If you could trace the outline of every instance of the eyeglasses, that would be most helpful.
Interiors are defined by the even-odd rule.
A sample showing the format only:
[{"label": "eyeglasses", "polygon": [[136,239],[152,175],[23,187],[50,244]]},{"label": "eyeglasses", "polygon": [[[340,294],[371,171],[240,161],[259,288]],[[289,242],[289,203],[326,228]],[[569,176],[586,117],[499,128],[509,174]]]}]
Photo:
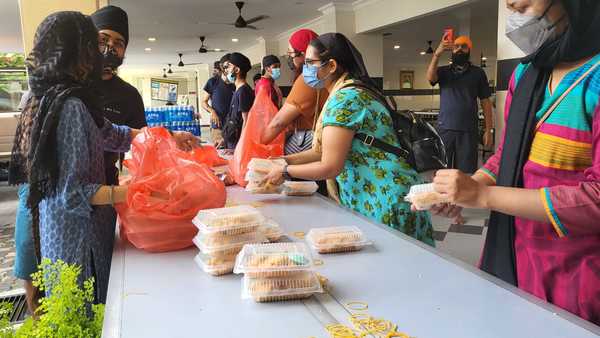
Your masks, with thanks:
[{"label": "eyeglasses", "polygon": [[310,59],[306,58],[304,64],[308,66],[313,66],[318,62],[319,64],[315,66],[321,67],[325,65],[326,63],[325,61],[318,59]]},{"label": "eyeglasses", "polygon": [[287,55],[292,58],[301,57],[299,56],[305,55],[303,54],[305,53],[295,50],[291,52],[289,51],[288,50]]},{"label": "eyeglasses", "polygon": [[108,47],[112,47],[116,50],[123,51],[125,50],[125,43],[123,40],[119,39],[115,39],[107,35],[103,34],[101,34],[99,38],[99,48],[101,52],[104,52],[107,48]]},{"label": "eyeglasses", "polygon": [[466,49],[470,49],[469,48],[468,44],[456,44],[455,43],[454,48],[458,48],[466,50]]}]

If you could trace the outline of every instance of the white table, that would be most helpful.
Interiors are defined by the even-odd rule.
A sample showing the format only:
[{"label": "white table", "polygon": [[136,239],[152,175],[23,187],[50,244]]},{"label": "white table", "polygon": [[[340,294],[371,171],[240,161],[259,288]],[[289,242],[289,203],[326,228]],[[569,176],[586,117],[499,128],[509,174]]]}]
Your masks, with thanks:
[{"label": "white table", "polygon": [[369,314],[393,321],[398,325],[398,330],[419,338],[515,337],[574,338],[597,337],[600,328],[526,294],[515,288],[386,227],[375,224],[320,197],[290,197],[247,194],[239,188],[229,188],[228,199],[238,204],[264,202],[261,211],[278,222],[291,238],[296,231],[306,232],[312,227],[339,225],[355,225],[362,229],[368,238],[375,242],[374,246],[359,252],[317,256],[325,262],[317,271],[330,280],[331,292],[307,300],[262,304],[240,299],[241,283],[239,275],[215,277],[206,274],[195,265],[193,258],[198,250],[194,248],[171,253],[153,254],[143,252],[119,240],[114,250],[103,337],[150,338],[186,338],[191,337],[224,338],[258,337],[263,338],[288,338],[329,337],[323,326],[337,321],[348,325],[349,312],[342,306],[351,301],[363,301],[369,303]]}]

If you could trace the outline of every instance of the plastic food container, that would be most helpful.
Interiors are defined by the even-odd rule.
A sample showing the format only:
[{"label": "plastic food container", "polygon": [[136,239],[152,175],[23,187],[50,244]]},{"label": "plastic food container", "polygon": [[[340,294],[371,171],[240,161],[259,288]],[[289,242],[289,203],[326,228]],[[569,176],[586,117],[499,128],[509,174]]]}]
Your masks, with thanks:
[{"label": "plastic food container", "polygon": [[244,275],[242,286],[242,299],[253,299],[257,302],[266,302],[281,301],[307,298],[316,293],[324,292],[318,278],[314,272],[302,272],[291,277],[275,278],[252,278]]},{"label": "plastic food container", "polygon": [[270,244],[255,244],[245,245],[237,257],[234,269],[234,273],[243,273],[252,278],[280,277],[284,277],[292,275],[297,272],[312,270],[314,266],[312,257],[308,248],[305,243],[272,243]]},{"label": "plastic food container", "polygon": [[274,165],[280,165],[282,166],[288,163],[283,159],[269,159],[253,158],[248,164],[248,169],[255,172],[260,173],[268,174],[270,172]]},{"label": "plastic food container", "polygon": [[260,173],[252,170],[248,170],[245,176],[245,180],[249,182],[258,183],[262,182],[266,177],[268,175],[265,173]]},{"label": "plastic food container", "polygon": [[269,219],[259,227],[259,231],[266,237],[266,239],[272,242],[278,241],[283,235],[283,232],[280,227],[278,223],[273,220]]},{"label": "plastic food container", "polygon": [[264,216],[254,207],[246,205],[232,207],[201,210],[193,220],[193,223],[197,226],[201,233],[219,233],[225,235],[231,235],[251,232],[257,230],[258,226],[265,221]]},{"label": "plastic food container", "polygon": [[415,185],[411,186],[409,192],[405,198],[405,201],[409,202],[415,205],[418,210],[428,210],[434,205],[442,203],[447,203],[449,198],[435,191],[433,184],[425,184]]},{"label": "plastic food container", "polygon": [[318,186],[316,182],[312,181],[285,181],[283,184],[283,189],[282,194],[289,196],[308,196],[312,195],[317,192]]},{"label": "plastic food container", "polygon": [[339,227],[316,228],[310,230],[307,235],[306,238],[311,247],[319,253],[329,253],[344,252],[357,251],[362,249],[366,246],[372,244],[372,242],[368,241],[361,230],[354,226],[341,226]]},{"label": "plastic food container", "polygon": [[273,185],[269,183],[267,183],[264,185],[260,185],[259,183],[253,182],[249,182],[247,185],[245,190],[253,194],[280,194],[281,192],[281,186]]},{"label": "plastic food container", "polygon": [[247,233],[236,235],[218,236],[208,235],[200,233],[193,239],[193,243],[199,248],[202,253],[214,256],[224,256],[236,254],[242,249],[245,244],[256,243],[265,243],[265,238],[260,232],[253,232],[251,233]]},{"label": "plastic food container", "polygon": [[232,273],[235,263],[235,255],[231,255],[219,256],[216,257],[200,253],[193,259],[204,272],[214,276],[219,276]]}]

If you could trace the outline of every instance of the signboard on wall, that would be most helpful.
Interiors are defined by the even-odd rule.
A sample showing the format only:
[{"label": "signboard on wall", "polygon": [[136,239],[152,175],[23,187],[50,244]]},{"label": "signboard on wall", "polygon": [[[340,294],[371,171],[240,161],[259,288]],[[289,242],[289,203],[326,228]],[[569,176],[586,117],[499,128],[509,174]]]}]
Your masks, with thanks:
[{"label": "signboard on wall", "polygon": [[165,101],[176,102],[177,98],[178,82],[159,79],[151,79],[151,96],[152,100]]}]

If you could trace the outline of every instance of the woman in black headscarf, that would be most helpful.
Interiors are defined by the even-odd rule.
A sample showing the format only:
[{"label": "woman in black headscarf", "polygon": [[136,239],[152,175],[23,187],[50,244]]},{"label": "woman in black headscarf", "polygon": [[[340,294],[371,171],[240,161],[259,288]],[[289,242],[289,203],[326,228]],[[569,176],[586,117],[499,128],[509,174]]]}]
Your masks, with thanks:
[{"label": "woman in black headscarf", "polygon": [[[370,78],[360,53],[344,35],[337,33],[328,33],[320,36],[311,42],[307,50],[303,74],[306,84],[315,88],[326,88],[331,93],[320,115],[315,134],[313,149],[307,152],[288,157],[289,166],[275,168],[266,179],[277,185],[288,175],[295,178],[311,180],[335,179],[337,187],[329,182],[329,193],[343,205],[377,221],[399,230],[429,245],[434,245],[433,232],[428,214],[424,212],[412,212],[404,199],[411,185],[421,183],[419,176],[404,158],[383,150],[379,146],[384,143],[392,147],[400,147],[394,128],[390,110],[386,108],[383,95]],[[363,141],[365,137],[373,140],[372,144]]]},{"label": "woman in black headscarf", "polygon": [[[104,118],[98,95],[94,89],[101,77],[102,66],[98,43],[98,32],[90,18],[78,12],[58,12],[47,17],[38,27],[34,40],[34,46],[26,61],[31,95],[23,111],[17,128],[10,166],[9,179],[11,184],[29,184],[27,203],[32,215],[32,233],[38,258],[43,257],[78,265],[82,268],[81,280],[95,277],[96,301],[105,302],[114,236],[114,211],[109,205],[126,201],[127,186],[106,186],[105,181],[103,151],[128,152],[132,139],[139,131],[123,126],[114,125]],[[188,139],[188,135],[178,135],[179,140]]]},{"label": "woman in black headscarf", "polygon": [[455,206],[440,206],[434,211],[455,216],[461,207],[487,208],[492,210],[487,237],[481,263],[482,269],[539,297],[595,323],[600,324],[600,214],[600,41],[600,2],[596,0],[508,0],[507,5],[511,13],[507,20],[507,36],[528,55],[516,69],[511,80],[505,112],[506,123],[504,140],[497,152],[474,177],[455,171],[439,171],[434,179],[436,191],[447,194]]}]

